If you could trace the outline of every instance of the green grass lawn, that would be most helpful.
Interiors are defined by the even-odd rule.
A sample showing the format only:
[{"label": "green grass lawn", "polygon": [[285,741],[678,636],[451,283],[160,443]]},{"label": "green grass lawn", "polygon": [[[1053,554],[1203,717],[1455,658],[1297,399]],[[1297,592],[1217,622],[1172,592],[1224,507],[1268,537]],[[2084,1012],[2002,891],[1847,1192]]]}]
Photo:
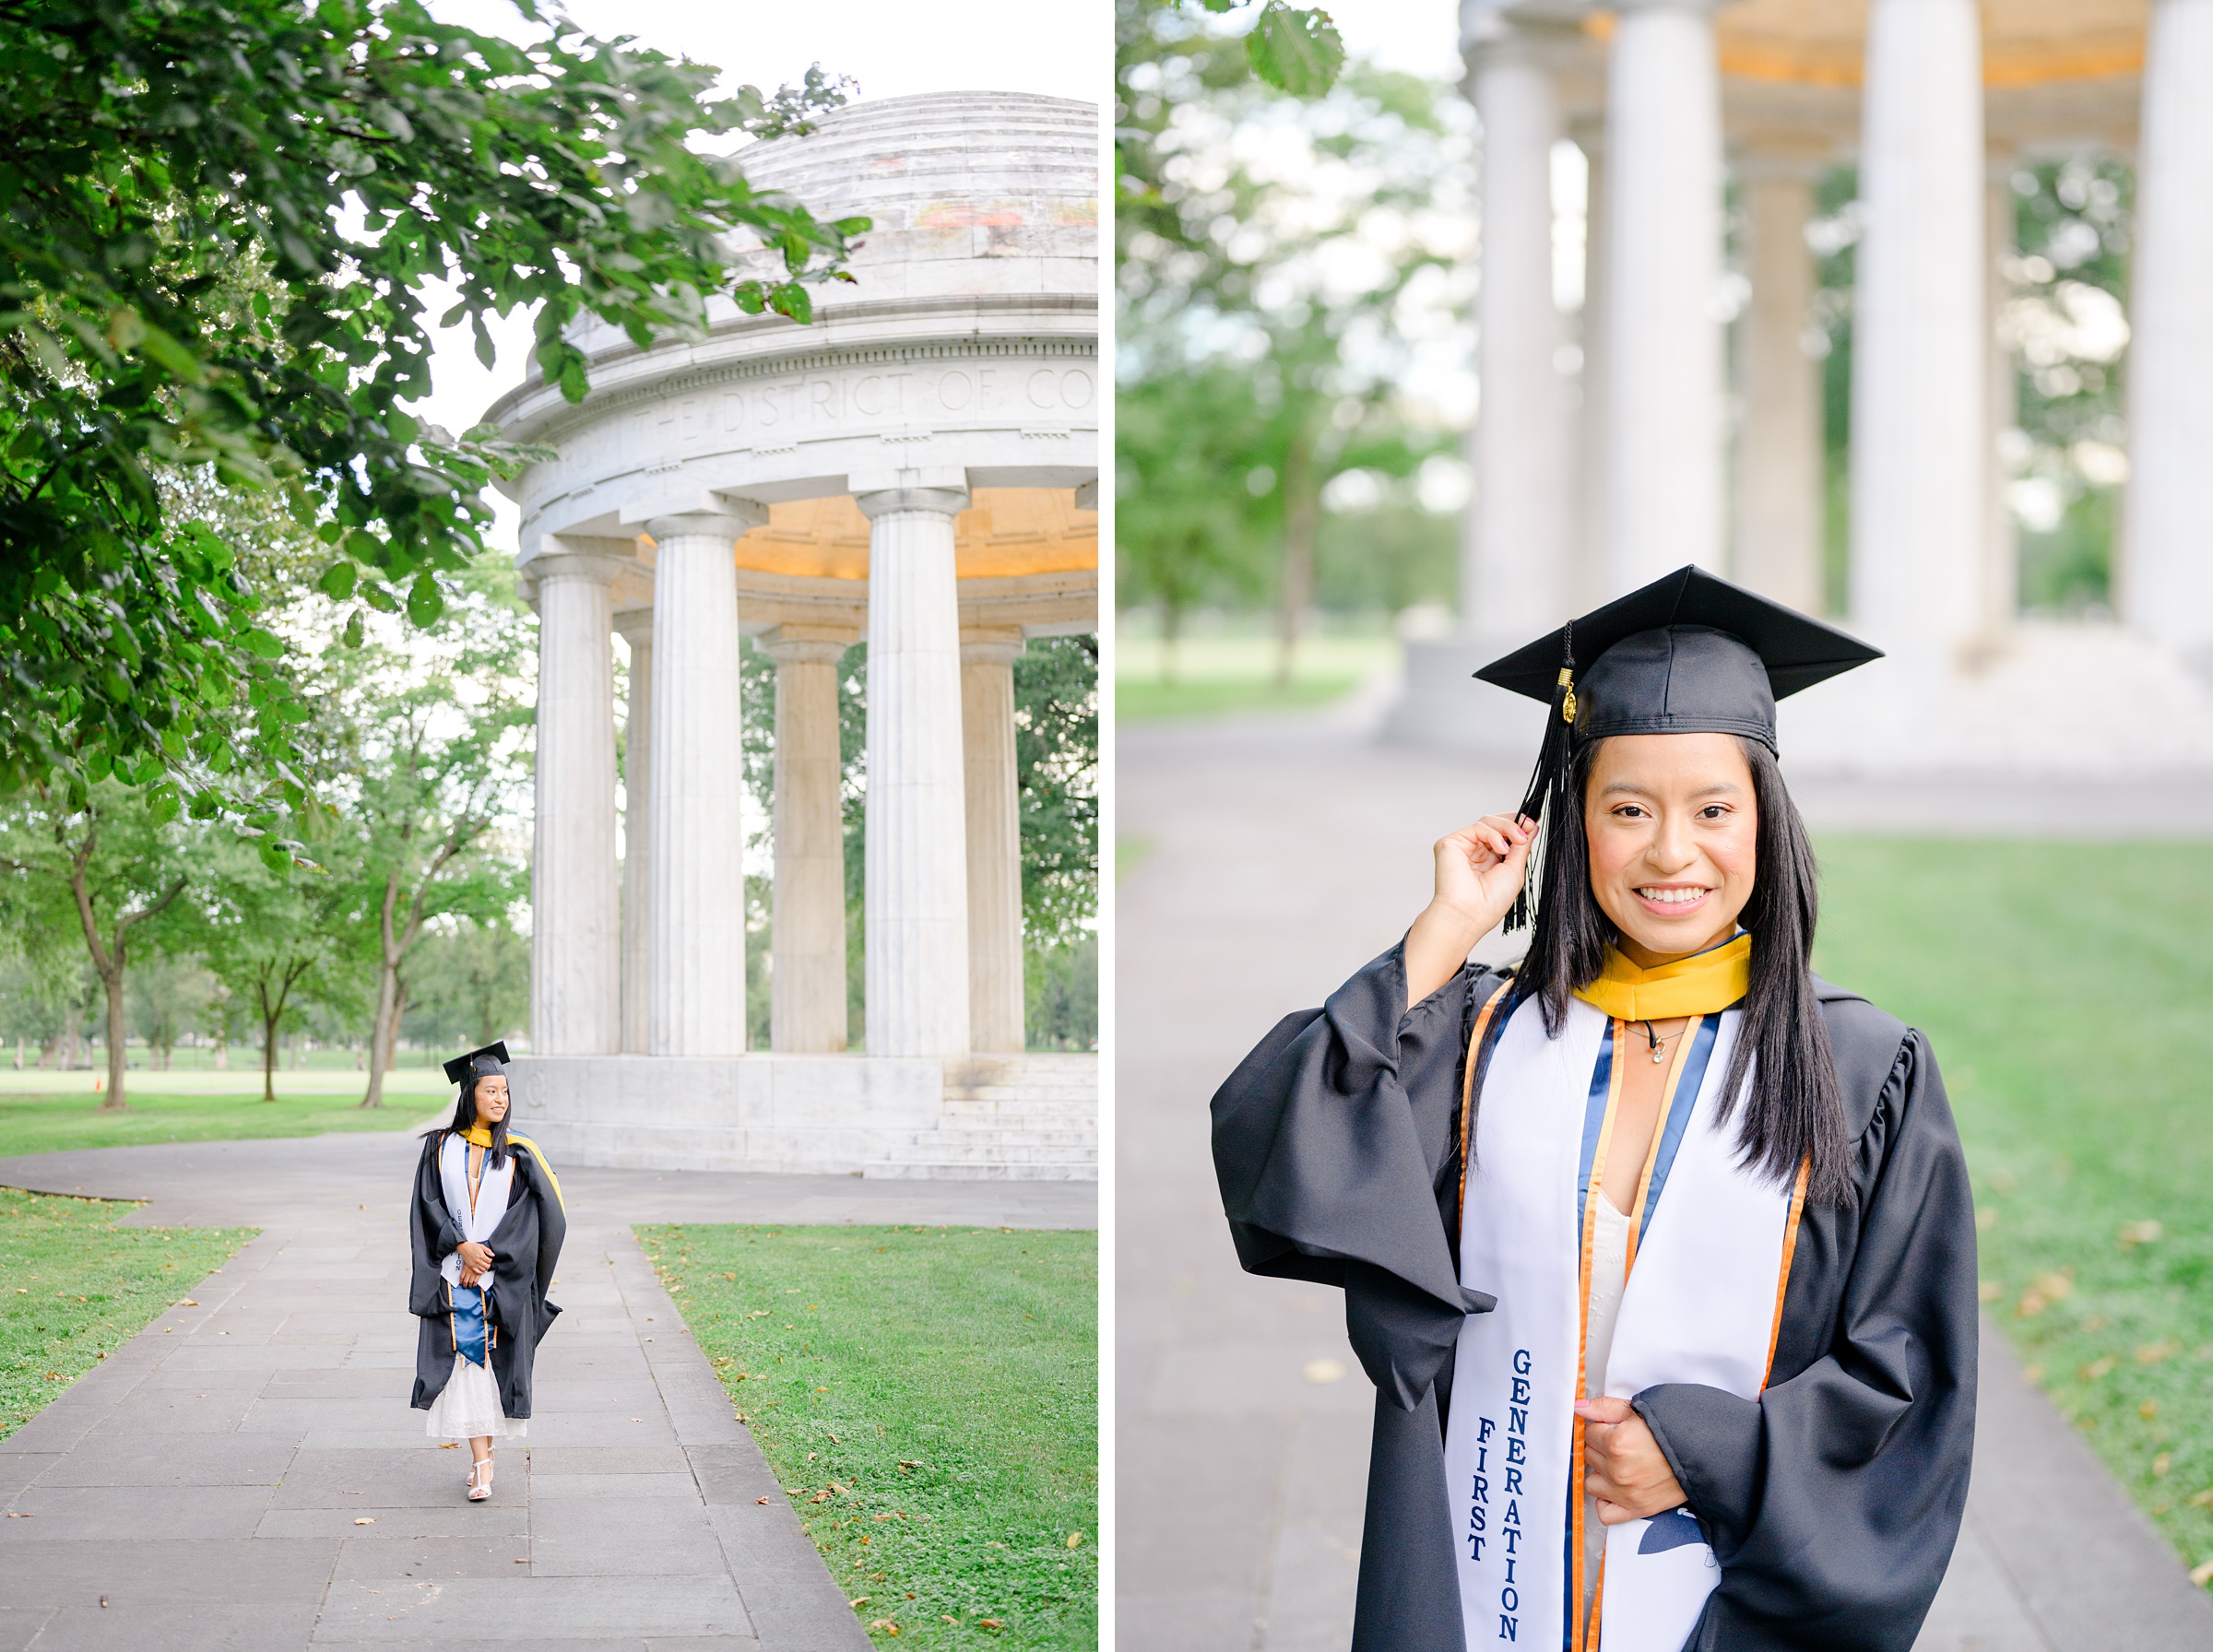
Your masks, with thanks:
[{"label": "green grass lawn", "polygon": [[640,1227],[638,1233],[836,1578],[877,1644],[952,1648],[988,1645],[1090,1651],[1097,1641],[1097,1245],[1093,1232],[712,1225]]},{"label": "green grass lawn", "polygon": [[1929,1032],[1958,1116],[1976,1194],[1983,1297],[2048,1395],[2075,1422],[2193,1567],[2213,1562],[2213,844],[2069,844],[1829,839],[1821,843],[1825,890],[1817,969]]},{"label": "green grass lawn", "polygon": [[131,1229],[114,1225],[136,1205],[30,1193],[0,1186],[0,1440],[10,1436],[72,1382],[179,1300],[254,1235],[254,1229]]},{"label": "green grass lawn", "polygon": [[1280,689],[1275,683],[1276,644],[1272,635],[1198,635],[1178,642],[1172,661],[1157,637],[1131,636],[1118,639],[1115,703],[1118,719],[1134,723],[1240,713],[1308,709],[1342,698],[1373,677],[1397,667],[1400,645],[1388,634],[1303,638],[1296,650],[1292,681]]},{"label": "green grass lawn", "polygon": [[334,1094],[280,1094],[275,1103],[263,1103],[257,1091],[252,1094],[152,1094],[126,1089],[127,1108],[119,1112],[99,1112],[99,1097],[85,1093],[0,1092],[0,1157],[85,1148],[165,1142],[308,1136],[333,1131],[399,1130],[417,1123],[437,1109],[444,1095],[389,1094],[381,1109],[361,1110],[358,1088]]}]

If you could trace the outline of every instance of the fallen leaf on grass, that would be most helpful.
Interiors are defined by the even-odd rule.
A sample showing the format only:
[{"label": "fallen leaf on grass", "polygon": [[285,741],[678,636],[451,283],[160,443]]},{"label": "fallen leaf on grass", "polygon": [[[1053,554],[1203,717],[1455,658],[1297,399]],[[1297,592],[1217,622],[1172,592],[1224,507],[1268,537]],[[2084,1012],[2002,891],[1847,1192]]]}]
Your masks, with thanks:
[{"label": "fallen leaf on grass", "polygon": [[993,1619],[982,1619],[977,1621],[980,1627],[997,1630],[1003,1626],[1001,1621]]},{"label": "fallen leaf on grass", "polygon": [[2189,1575],[2192,1585],[2202,1587],[2213,1579],[2213,1560],[2208,1560],[2193,1568]]},{"label": "fallen leaf on grass", "polygon": [[2204,1508],[2213,1508],[2213,1487],[2195,1494],[2186,1500],[2190,1505]]},{"label": "fallen leaf on grass", "polygon": [[196,1306],[201,1305],[196,1300],[185,1299],[179,1302],[174,1305],[183,1306]]},{"label": "fallen leaf on grass", "polygon": [[2172,1460],[2172,1454],[2163,1452],[2156,1455],[2151,1466],[2151,1472],[2154,1478],[2164,1478],[2170,1470]]},{"label": "fallen leaf on grass", "polygon": [[2140,1417],[2148,1421],[2155,1419],[2159,1411],[2159,1401],[2155,1399],[2145,1399],[2138,1408]]},{"label": "fallen leaf on grass", "polygon": [[1978,1292],[1979,1301],[1985,1304],[1993,1303],[2003,1297],[2005,1291],[2003,1284],[1997,1281],[1985,1281],[1979,1286]]},{"label": "fallen leaf on grass", "polygon": [[2134,1358],[2140,1363],[2157,1363],[2176,1356],[2183,1351],[2182,1344],[2178,1339],[2169,1338],[2157,1342],[2142,1345],[2136,1350]]},{"label": "fallen leaf on grass", "polygon": [[871,1622],[869,1627],[873,1630],[881,1630],[892,1636],[900,1634],[900,1628],[895,1622],[886,1619],[880,1619]]},{"label": "fallen leaf on grass", "polygon": [[2101,1379],[2114,1369],[2117,1362],[2108,1355],[2080,1368],[2078,1374],[2084,1382],[2094,1382]]},{"label": "fallen leaf on grass", "polygon": [[1071,1533],[1066,1542],[1066,1547],[1072,1551],[1079,1547],[1083,1540],[1083,1534],[1079,1531]]},{"label": "fallen leaf on grass", "polygon": [[2163,1226],[2159,1221],[2148,1219],[2123,1224],[2118,1231],[2117,1239],[2122,1245],[2133,1246],[2159,1242],[2163,1234]]}]

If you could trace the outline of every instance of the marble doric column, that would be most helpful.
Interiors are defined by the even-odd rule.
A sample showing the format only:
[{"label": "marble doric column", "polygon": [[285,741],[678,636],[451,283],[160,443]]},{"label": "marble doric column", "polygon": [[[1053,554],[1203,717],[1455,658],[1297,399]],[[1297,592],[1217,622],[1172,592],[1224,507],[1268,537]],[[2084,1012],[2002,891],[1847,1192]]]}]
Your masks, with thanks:
[{"label": "marble doric column", "polygon": [[2213,0],[2159,0],[2152,9],[2145,57],[2136,204],[2136,233],[2130,309],[2133,334],[2126,361],[2131,461],[2119,595],[2121,614],[2134,626],[2177,647],[2202,666],[2213,665],[2213,307],[2207,301],[2207,273],[2213,266]]},{"label": "marble doric column", "polygon": [[644,1053],[648,1049],[647,928],[650,851],[651,718],[654,610],[642,608],[618,612],[614,623],[628,644],[628,715],[624,737],[624,848],[621,888],[621,1049],[627,1053]]},{"label": "marble doric column", "polygon": [[1983,634],[1992,646],[2000,645],[2015,625],[2019,608],[2019,557],[2018,524],[2006,496],[2011,476],[2004,456],[2005,440],[2018,428],[2020,413],[2016,340],[2003,313],[2010,290],[2003,265],[2017,251],[2018,199],[2011,183],[2018,159],[2010,154],[1992,154],[1988,163],[1985,195],[1988,215],[1984,265],[1989,309],[1986,407],[1989,434],[1984,449],[1989,478],[1985,501],[1985,560],[1982,579]]},{"label": "marble doric column", "polygon": [[847,1030],[845,865],[839,702],[840,661],[857,635],[829,628],[784,625],[757,639],[757,645],[776,664],[771,1003],[771,1044],[777,1052],[822,1053],[846,1049]]},{"label": "marble doric column", "polygon": [[1542,632],[1566,618],[1572,515],[1569,495],[1570,411],[1556,358],[1565,334],[1554,300],[1551,151],[1563,133],[1549,54],[1552,30],[1511,22],[1488,8],[1471,8],[1465,47],[1483,136],[1480,201],[1482,244],[1476,310],[1480,408],[1470,443],[1476,485],[1462,554],[1461,608],[1465,633],[1502,647]]},{"label": "marble doric column", "polygon": [[1579,614],[1603,604],[1611,594],[1607,572],[1608,537],[1606,436],[1608,401],[1606,207],[1608,177],[1602,120],[1578,126],[1573,137],[1585,157],[1587,174],[1583,294],[1580,325],[1580,406],[1576,417],[1575,501],[1575,544],[1570,557],[1569,608]]},{"label": "marble doric column", "polygon": [[964,734],[971,1049],[981,1052],[1022,1051],[1025,1046],[1022,878],[1012,663],[1025,646],[1020,628],[971,628],[961,634],[962,722]]},{"label": "marble doric column", "polygon": [[1989,461],[1985,160],[1978,7],[1974,0],[1872,0],[1867,34],[1860,181],[1866,226],[1857,254],[1852,426],[1852,620],[1867,640],[1928,669],[1949,666],[1982,630]]},{"label": "marble doric column", "polygon": [[766,511],[732,509],[653,518],[646,526],[656,544],[649,817],[647,929],[648,1053],[659,1056],[729,1056],[744,1052],[746,1030],[740,631],[733,544],[737,537],[766,519]]},{"label": "marble doric column", "polygon": [[857,502],[870,521],[868,641],[868,777],[865,899],[867,1045],[871,1055],[948,1056],[965,1053],[970,1035],[964,798],[954,518],[969,503],[965,486],[857,487]]},{"label": "marble doric column", "polygon": [[1735,575],[1742,584],[1804,612],[1823,610],[1822,546],[1824,449],[1820,364],[1805,348],[1816,283],[1813,255],[1805,240],[1819,164],[1815,157],[1755,153],[1737,169],[1749,230],[1750,301],[1742,320],[1743,411],[1738,441]]},{"label": "marble doric column", "polygon": [[1606,245],[1622,276],[1604,283],[1608,310],[1608,576],[1612,594],[1619,595],[1690,561],[1719,571],[1723,545],[1722,336],[1716,311],[1722,266],[1722,153],[1718,61],[1709,0],[1622,0],[1609,53],[1606,150],[1608,159]]},{"label": "marble doric column", "polygon": [[612,557],[559,552],[532,560],[539,622],[535,818],[532,870],[531,1038],[534,1054],[594,1055],[615,1052],[619,1043],[619,948],[610,584],[622,564]]}]

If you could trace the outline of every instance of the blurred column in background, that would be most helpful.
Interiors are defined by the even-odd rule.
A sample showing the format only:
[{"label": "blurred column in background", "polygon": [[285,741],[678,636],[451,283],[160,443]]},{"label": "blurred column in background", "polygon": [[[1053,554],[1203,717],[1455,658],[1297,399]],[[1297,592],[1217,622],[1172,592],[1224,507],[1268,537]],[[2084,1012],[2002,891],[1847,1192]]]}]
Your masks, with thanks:
[{"label": "blurred column in background", "polygon": [[624,808],[621,898],[621,1050],[643,1055],[647,1049],[646,937],[648,895],[653,609],[624,609],[616,615],[615,624],[628,644],[628,709],[623,752]]},{"label": "blurred column in background", "polygon": [[1623,0],[1611,45],[1607,88],[1605,247],[1618,268],[1602,280],[1608,309],[1608,573],[1613,595],[1622,594],[1689,561],[1720,572],[1723,547],[1722,337],[1716,310],[1722,267],[1722,150],[1719,76],[1710,6],[1706,0]]},{"label": "blurred column in background", "polygon": [[1752,150],[1742,157],[1737,169],[1748,227],[1750,294],[1741,336],[1743,398],[1736,471],[1738,504],[1734,568],[1739,582],[1778,601],[1817,615],[1825,609],[1822,549],[1824,444],[1820,362],[1805,348],[1817,277],[1805,236],[1822,162],[1819,154],[1771,148]]},{"label": "blurred column in background", "polygon": [[1867,222],[1858,253],[1852,396],[1852,620],[1866,639],[1928,669],[1948,667],[1982,628],[1989,442],[1985,170],[1980,24],[1975,0],[1872,0],[1866,49],[1860,187]]},{"label": "blurred column in background", "polygon": [[1572,135],[1585,159],[1587,178],[1582,311],[1580,317],[1580,404],[1577,413],[1574,477],[1574,542],[1569,560],[1568,605],[1570,612],[1582,613],[1604,603],[1611,594],[1607,573],[1607,378],[1610,362],[1607,332],[1607,165],[1603,116],[1577,122]]},{"label": "blurred column in background", "polygon": [[2213,665],[2213,0],[2159,0],[2152,9],[2145,59],[2136,194],[2127,416],[2132,464],[2119,572],[2121,611],[2128,621],[2179,649],[2202,670]]},{"label": "blurred column in background", "polygon": [[961,644],[961,681],[964,761],[971,1047],[976,1052],[1020,1052],[1025,1044],[1021,843],[1012,664],[1025,647],[1020,627],[964,628]]},{"label": "blurred column in background", "polygon": [[574,552],[538,556],[531,561],[539,620],[535,816],[532,876],[531,1042],[536,1056],[613,1054],[619,1042],[619,911],[615,844],[615,775],[610,587],[621,566],[614,558]]},{"label": "blurred column in background", "polygon": [[852,631],[781,624],[757,640],[776,668],[775,712],[771,996],[771,1047],[778,1053],[826,1053],[845,1050],[847,1037],[846,926],[846,922],[838,673],[846,650],[858,639]]},{"label": "blurred column in background", "polygon": [[1464,14],[1471,88],[1483,131],[1480,184],[1481,275],[1476,304],[1480,412],[1470,442],[1476,493],[1465,524],[1461,582],[1462,633],[1503,651],[1558,623],[1568,614],[1566,568],[1571,537],[1569,410],[1558,359],[1566,336],[1554,298],[1551,153],[1563,130],[1548,53],[1559,29],[1510,20],[1503,9],[1473,5]]},{"label": "blurred column in background", "polygon": [[2018,251],[2017,200],[2012,180],[2019,158],[2011,151],[1992,148],[1986,173],[1987,228],[1984,266],[1988,282],[1988,366],[1986,462],[1989,467],[1985,525],[1986,559],[1982,575],[1982,631],[1987,649],[2002,648],[2018,622],[2019,601],[2018,525],[2006,497],[2010,475],[2005,454],[2006,443],[2019,424],[2020,407],[2014,338],[2004,311],[2010,289],[2004,266]]}]

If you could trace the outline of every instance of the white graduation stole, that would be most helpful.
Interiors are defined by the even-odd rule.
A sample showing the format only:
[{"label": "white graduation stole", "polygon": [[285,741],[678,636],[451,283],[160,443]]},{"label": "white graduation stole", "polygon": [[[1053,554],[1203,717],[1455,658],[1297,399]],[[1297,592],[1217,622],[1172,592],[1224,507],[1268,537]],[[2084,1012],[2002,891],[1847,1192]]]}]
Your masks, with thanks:
[{"label": "white graduation stole", "polygon": [[[1495,1311],[1467,1317],[1459,1337],[1445,1455],[1468,1652],[1510,1645],[1571,1652],[1679,1652],[1720,1576],[1716,1559],[1684,1510],[1608,1529],[1593,1637],[1582,1626],[1581,1426],[1572,1409],[1584,1388],[1582,1356],[1591,1229],[1585,1198],[1595,1198],[1618,1082],[1612,1064],[1600,1072],[1609,1018],[1574,998],[1559,1038],[1547,1038],[1534,1000],[1514,1009],[1485,1073],[1462,1212],[1462,1282],[1497,1296]],[[1738,1115],[1717,1130],[1711,1122],[1741,1016],[1733,1010],[1690,1021],[1670,1066],[1670,1099],[1655,1129],[1632,1220],[1630,1269],[1613,1338],[1604,1392],[1626,1398],[1660,1383],[1698,1383],[1756,1399],[1766,1382],[1803,1193],[1738,1166]]]}]

